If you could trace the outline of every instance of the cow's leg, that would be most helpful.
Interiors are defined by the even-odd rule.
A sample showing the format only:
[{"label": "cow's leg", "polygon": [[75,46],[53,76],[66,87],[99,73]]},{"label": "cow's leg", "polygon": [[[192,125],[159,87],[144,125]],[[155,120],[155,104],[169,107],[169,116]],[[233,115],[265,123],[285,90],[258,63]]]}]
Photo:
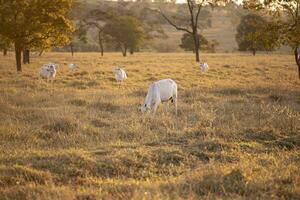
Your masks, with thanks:
[{"label": "cow's leg", "polygon": [[160,103],[161,102],[157,102],[153,105],[152,110],[154,116],[155,114],[157,109]]},{"label": "cow's leg", "polygon": [[168,113],[169,101],[167,101],[165,107],[165,113]]},{"label": "cow's leg", "polygon": [[177,117],[178,112],[177,111],[177,98],[175,97],[173,97],[173,102],[175,106],[175,111]]}]

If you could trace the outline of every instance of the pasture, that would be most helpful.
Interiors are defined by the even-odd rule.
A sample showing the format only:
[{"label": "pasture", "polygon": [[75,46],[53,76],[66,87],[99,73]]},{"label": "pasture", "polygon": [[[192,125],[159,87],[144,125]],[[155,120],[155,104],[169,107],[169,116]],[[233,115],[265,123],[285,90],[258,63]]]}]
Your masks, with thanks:
[{"label": "pasture", "polygon": [[[22,73],[16,74],[13,54],[6,57],[0,57],[0,199],[18,200],[29,199],[83,200],[102,199],[293,199],[300,199],[300,84],[292,55],[260,55],[254,56],[243,54],[201,54],[203,61],[209,63],[209,71],[201,74],[192,54],[179,53],[161,54],[155,53],[137,54],[123,58],[120,53],[107,54],[103,57],[95,53],[78,53],[73,57],[66,53],[46,53],[41,57],[33,56],[31,64],[24,66]],[[138,106],[144,101],[150,82],[165,78],[172,78],[178,85],[178,116],[176,117],[172,106],[167,110],[161,104],[155,117],[138,113]],[[60,64],[54,83],[38,79],[39,68],[48,61]],[[122,84],[116,82],[112,73],[113,67],[121,67],[126,70],[128,77]],[[68,71],[68,66],[71,62],[79,65],[74,73]]]}]

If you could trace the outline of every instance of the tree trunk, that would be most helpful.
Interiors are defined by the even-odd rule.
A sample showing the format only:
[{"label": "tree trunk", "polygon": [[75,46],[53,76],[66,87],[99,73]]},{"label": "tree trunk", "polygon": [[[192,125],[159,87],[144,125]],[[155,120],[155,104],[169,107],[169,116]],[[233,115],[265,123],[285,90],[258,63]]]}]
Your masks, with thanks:
[{"label": "tree trunk", "polygon": [[39,53],[39,56],[43,56],[42,55],[44,51],[45,50],[41,50]]},{"label": "tree trunk", "polygon": [[74,56],[74,47],[72,42],[70,45],[70,47],[72,56]]},{"label": "tree trunk", "polygon": [[195,54],[196,62],[199,62],[200,61],[199,54],[199,39],[197,31],[194,31],[193,34],[194,43],[195,47]]},{"label": "tree trunk", "polygon": [[27,61],[26,57],[26,53],[24,49],[23,51],[23,64],[26,64],[26,59]]},{"label": "tree trunk", "polygon": [[130,54],[133,55],[134,53],[134,52],[133,48],[130,48]]},{"label": "tree trunk", "polygon": [[3,56],[7,56],[7,49],[5,47],[3,50]]},{"label": "tree trunk", "polygon": [[18,44],[16,42],[15,44],[15,52],[16,62],[17,72],[22,72],[22,65],[21,61],[22,51]]},{"label": "tree trunk", "polygon": [[29,64],[30,62],[30,50],[26,49],[24,50],[23,51],[23,64]]},{"label": "tree trunk", "polygon": [[296,63],[298,67],[298,77],[300,80],[300,56],[298,51],[298,47],[296,47],[294,51],[295,59]]},{"label": "tree trunk", "polygon": [[103,58],[104,54],[104,50],[103,47],[104,46],[100,47],[101,51],[101,55]]},{"label": "tree trunk", "polygon": [[30,50],[27,49],[25,50],[26,54],[26,60],[27,64],[30,64]]},{"label": "tree trunk", "polygon": [[124,47],[124,51],[123,49],[122,53],[125,58],[127,55],[127,47]]},{"label": "tree trunk", "polygon": [[257,55],[256,54],[256,50],[254,48],[252,51],[253,56]]},{"label": "tree trunk", "polygon": [[99,45],[101,53],[102,58],[104,55],[104,48],[101,34],[101,31],[99,31],[98,35]]},{"label": "tree trunk", "polygon": [[104,49],[103,45],[102,40],[99,40],[99,45],[102,58],[104,55]]}]

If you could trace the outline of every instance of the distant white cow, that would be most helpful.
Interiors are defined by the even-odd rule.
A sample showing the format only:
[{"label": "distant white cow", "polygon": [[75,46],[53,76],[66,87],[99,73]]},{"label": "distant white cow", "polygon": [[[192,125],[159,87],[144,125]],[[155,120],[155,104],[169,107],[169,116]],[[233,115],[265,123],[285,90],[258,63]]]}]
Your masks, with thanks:
[{"label": "distant white cow", "polygon": [[41,78],[45,78],[49,81],[53,81],[54,77],[55,78],[58,67],[58,65],[57,64],[49,63],[50,64],[46,64],[42,66],[39,73],[39,77]]},{"label": "distant white cow", "polygon": [[146,112],[147,110],[152,111],[155,115],[156,110],[160,103],[165,102],[171,101],[175,106],[176,116],[177,114],[177,84],[171,79],[164,79],[155,82],[151,84],[148,90],[148,92],[143,105],[140,108],[141,112]]},{"label": "distant white cow", "polygon": [[116,81],[121,82],[127,79],[127,75],[125,71],[123,69],[119,68],[115,68],[111,71],[113,71],[113,73],[115,76]]},{"label": "distant white cow", "polygon": [[71,72],[75,71],[77,67],[77,65],[72,63],[71,65],[70,63],[68,67]]},{"label": "distant white cow", "polygon": [[209,68],[208,64],[206,63],[202,63],[201,62],[200,67],[201,72],[207,72]]}]

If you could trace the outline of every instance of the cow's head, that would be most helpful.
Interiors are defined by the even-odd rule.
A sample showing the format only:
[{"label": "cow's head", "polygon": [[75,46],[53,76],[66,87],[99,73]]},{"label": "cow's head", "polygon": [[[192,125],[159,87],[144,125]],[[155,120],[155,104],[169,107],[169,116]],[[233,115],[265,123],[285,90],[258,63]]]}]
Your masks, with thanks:
[{"label": "cow's head", "polygon": [[55,64],[51,65],[49,65],[48,70],[49,71],[52,73],[54,73],[56,70],[57,69]]},{"label": "cow's head", "polygon": [[119,70],[120,72],[120,68],[116,67],[115,66],[112,70],[113,73],[118,73]]},{"label": "cow's head", "polygon": [[201,63],[200,65],[200,69],[203,73],[204,72],[208,70],[208,64],[206,63]]},{"label": "cow's head", "polygon": [[59,65],[58,64],[50,63],[46,65],[43,65],[49,69],[54,70],[58,70]]},{"label": "cow's head", "polygon": [[139,106],[139,111],[143,113],[145,113],[149,110],[151,109],[145,104]]}]

